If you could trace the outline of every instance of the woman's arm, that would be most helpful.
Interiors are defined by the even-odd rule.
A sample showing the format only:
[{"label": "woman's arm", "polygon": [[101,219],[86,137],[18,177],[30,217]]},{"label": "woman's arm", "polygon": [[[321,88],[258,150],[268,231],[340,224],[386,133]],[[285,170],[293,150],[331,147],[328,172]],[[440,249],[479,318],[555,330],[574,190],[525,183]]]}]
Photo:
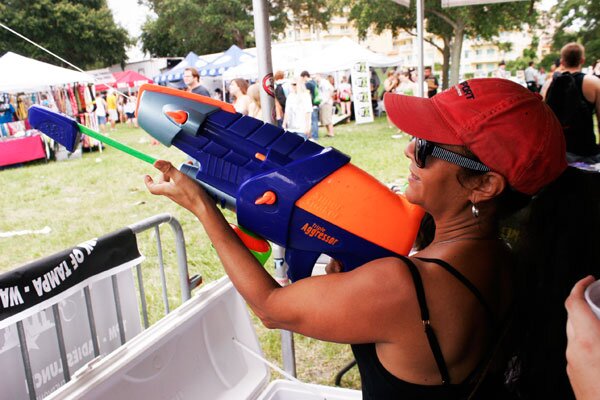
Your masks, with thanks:
[{"label": "woman's arm", "polygon": [[347,343],[387,342],[398,329],[398,309],[402,310],[407,294],[413,294],[412,282],[408,276],[408,290],[402,287],[408,273],[400,260],[394,259],[377,260],[350,272],[307,278],[285,287],[280,287],[244,246],[215,205],[214,201],[195,183],[166,161],[157,161],[155,165],[162,173],[162,177],[155,182],[148,175],[144,180],[151,193],[165,196],[192,212],[203,225],[220,258],[226,272],[237,289],[267,327],[288,329],[309,336],[325,340]]}]

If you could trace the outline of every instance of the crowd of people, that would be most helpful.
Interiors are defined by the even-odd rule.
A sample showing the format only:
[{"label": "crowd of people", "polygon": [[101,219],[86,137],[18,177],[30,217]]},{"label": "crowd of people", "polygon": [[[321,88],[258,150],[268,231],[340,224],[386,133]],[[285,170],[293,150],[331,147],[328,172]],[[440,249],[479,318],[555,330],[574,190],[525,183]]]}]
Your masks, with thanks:
[{"label": "crowd of people", "polygon": [[[352,89],[347,76],[343,76],[337,87],[333,76],[310,75],[309,71],[304,71],[296,78],[287,78],[283,71],[276,71],[274,75],[275,121],[278,126],[311,140],[315,141],[319,140],[319,126],[323,126],[326,130],[325,137],[335,137],[333,115],[340,115],[348,118],[352,113],[351,109]],[[262,108],[260,102],[260,86],[257,82],[251,84],[246,79],[236,78],[230,81],[225,94],[220,88],[215,90],[214,98],[231,102],[237,112],[262,120]],[[201,85],[196,69],[189,68],[184,75],[187,91],[209,96],[208,90]],[[186,75],[193,77],[186,81]]]}]

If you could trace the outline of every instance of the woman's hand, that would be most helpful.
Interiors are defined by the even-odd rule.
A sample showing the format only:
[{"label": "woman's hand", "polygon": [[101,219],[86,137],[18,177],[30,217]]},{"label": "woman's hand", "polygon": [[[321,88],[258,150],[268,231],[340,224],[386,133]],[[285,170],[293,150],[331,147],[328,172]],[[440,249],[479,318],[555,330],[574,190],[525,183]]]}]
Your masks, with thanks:
[{"label": "woman's hand", "polygon": [[567,366],[567,373],[577,399],[582,400],[600,399],[600,320],[594,314],[584,298],[585,288],[595,280],[591,275],[576,283],[565,303],[568,314],[568,318],[566,328],[568,341],[566,350]]},{"label": "woman's hand", "polygon": [[203,201],[206,196],[202,188],[195,182],[172,165],[169,161],[157,160],[154,165],[161,173],[156,182],[148,175],[145,176],[145,182],[146,186],[150,192],[155,195],[163,195],[197,215],[203,208]]}]

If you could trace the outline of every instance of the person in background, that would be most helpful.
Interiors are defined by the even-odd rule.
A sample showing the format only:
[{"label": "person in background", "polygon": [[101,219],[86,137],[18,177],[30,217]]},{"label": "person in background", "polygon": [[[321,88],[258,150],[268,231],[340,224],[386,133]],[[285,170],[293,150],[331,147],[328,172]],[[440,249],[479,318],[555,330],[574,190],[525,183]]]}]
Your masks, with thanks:
[{"label": "person in background", "polygon": [[584,297],[584,292],[587,286],[594,282],[594,276],[587,276],[576,283],[565,303],[568,316],[566,327],[567,339],[566,357],[567,361],[567,374],[577,400],[593,400],[600,399],[600,319],[593,313]]},{"label": "person in background", "polygon": [[213,93],[212,98],[217,100],[224,101],[223,93],[222,89],[218,88],[216,88]]},{"label": "person in background", "polygon": [[538,87],[541,91],[541,89],[544,85],[548,75],[544,67],[540,66],[537,77],[537,81]]},{"label": "person in background", "polygon": [[331,75],[327,75],[327,79],[334,89],[332,99],[333,97],[333,114],[336,115],[340,115],[341,113],[341,105],[339,97],[339,91],[336,85],[335,78]]},{"label": "person in background", "polygon": [[[399,82],[398,74],[395,69],[388,69],[386,74],[386,78],[384,81],[384,97],[386,93],[395,93],[397,87]],[[388,124],[388,128],[392,128],[393,124],[387,113],[385,109],[385,104],[383,101],[382,105],[383,107],[383,111],[385,111]]]},{"label": "person in background", "polygon": [[107,106],[106,108],[107,114],[107,118],[110,125],[110,130],[113,131],[116,129],[116,123],[119,119],[117,108],[117,95],[115,89],[109,89],[106,99]]},{"label": "person in background", "polygon": [[10,102],[9,94],[4,93],[0,93],[0,124],[2,124],[15,121],[16,116],[16,111],[14,107]]},{"label": "person in background", "polygon": [[538,71],[535,69],[535,65],[533,61],[528,62],[528,66],[525,70],[524,75],[525,73],[525,81],[529,90],[533,92],[539,92],[538,81]]},{"label": "person in background", "polygon": [[127,101],[125,97],[121,95],[119,95],[117,99],[117,110],[119,118],[119,122],[123,124],[127,122],[127,117],[125,113],[124,106],[126,102]]},{"label": "person in background", "polygon": [[261,120],[263,119],[262,114],[261,104],[260,97],[260,86],[257,82],[248,87],[247,94],[250,99],[248,106],[248,116]]},{"label": "person in background", "polygon": [[106,132],[107,128],[106,124],[107,122],[107,103],[105,99],[105,94],[100,94],[95,98],[96,106],[96,110],[95,110],[98,120],[99,128],[101,132]]},{"label": "person in background", "polygon": [[395,94],[401,94],[411,96],[417,96],[417,90],[416,83],[410,79],[411,71],[404,71],[399,74],[399,83],[396,87]]},{"label": "person in background", "polygon": [[283,71],[279,70],[274,73],[274,93],[276,113],[276,122],[278,127],[281,127],[283,122],[284,116],[284,112],[286,104],[286,99],[290,91],[289,87],[289,83],[285,80],[285,76]]},{"label": "person in background", "polygon": [[234,98],[233,105],[236,111],[244,115],[248,115],[248,108],[251,101],[250,97],[246,94],[249,86],[248,82],[245,79],[237,78],[231,81],[229,86],[229,90],[230,94]]},{"label": "person in background", "polygon": [[393,93],[399,82],[394,69],[389,69],[386,74],[386,78],[384,81],[384,96],[385,94],[386,93]]},{"label": "person in background", "polygon": [[437,78],[432,72],[432,68],[430,66],[426,66],[424,69],[424,80],[427,86],[427,96],[430,98],[437,94],[438,88],[439,88],[439,84]]},{"label": "person in background", "polygon": [[342,115],[351,115],[352,93],[352,88],[349,82],[347,76],[343,76],[340,83],[338,87],[339,95],[340,100],[342,108]]},{"label": "person in background", "polygon": [[320,76],[317,76],[317,81],[319,89],[321,100],[319,107],[319,116],[321,125],[325,126],[327,131],[326,136],[329,137],[334,137],[333,116],[333,103],[334,89],[333,85],[329,81],[329,80]]},{"label": "person in background", "polygon": [[312,79],[308,71],[302,71],[300,76],[304,80],[306,88],[310,94],[312,106],[311,125],[311,136],[313,140],[318,140],[319,136],[318,132],[319,124],[319,106],[321,101],[320,96],[317,96],[318,90],[318,86],[314,79]]},{"label": "person in background", "polygon": [[312,140],[311,133],[312,101],[311,101],[310,94],[306,88],[305,83],[303,78],[296,78],[291,84],[291,90],[286,100],[286,107],[284,111],[284,118],[282,128],[306,138]]},{"label": "person in background", "polygon": [[124,106],[124,112],[126,117],[126,121],[129,126],[133,126],[137,128],[138,127],[137,120],[135,114],[137,101],[137,97],[136,93],[132,93],[129,98],[125,100],[126,102]]},{"label": "person in background", "polygon": [[210,98],[210,92],[202,85],[201,86],[200,76],[198,72],[195,68],[189,67],[184,70],[183,76],[183,80],[186,86],[186,91],[196,94],[202,95]]},{"label": "person in background", "polygon": [[591,74],[592,74],[598,78],[600,78],[600,60],[596,60],[593,66],[592,65]]},{"label": "person in background", "polygon": [[495,72],[494,76],[498,78],[502,78],[504,79],[508,78],[508,73],[506,70],[506,63],[503,61],[501,61],[498,66],[498,68]]},{"label": "person in background", "polygon": [[[582,162],[593,164],[600,162],[600,147],[596,138],[594,122],[594,113],[600,116],[600,79],[592,75],[582,74],[582,67],[585,62],[585,49],[581,44],[573,42],[567,44],[561,49],[560,72],[547,81],[541,92],[544,99],[548,102],[559,117],[565,119],[563,128],[566,139],[569,162]],[[570,99],[568,87],[554,87],[553,82],[569,79],[570,75],[576,90],[574,101]],[[568,105],[559,100],[568,98]]]}]

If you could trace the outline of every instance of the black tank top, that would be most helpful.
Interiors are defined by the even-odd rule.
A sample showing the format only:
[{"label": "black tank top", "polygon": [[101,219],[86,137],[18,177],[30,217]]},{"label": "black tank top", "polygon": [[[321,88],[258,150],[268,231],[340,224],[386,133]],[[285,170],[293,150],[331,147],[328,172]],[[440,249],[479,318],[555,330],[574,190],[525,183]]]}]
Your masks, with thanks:
[{"label": "black tank top", "polygon": [[566,151],[581,156],[592,156],[600,153],[600,148],[596,143],[596,137],[594,132],[593,113],[595,109],[594,103],[591,103],[584,97],[582,87],[585,74],[578,72],[572,74],[577,86],[581,100],[586,106],[587,112],[579,117],[574,125],[564,127],[564,131],[566,143]]},{"label": "black tank top", "polygon": [[[440,385],[422,385],[406,382],[392,375],[381,363],[377,355],[374,343],[351,345],[360,372],[362,387],[363,400],[375,399],[379,400],[388,399],[399,399],[403,400],[420,399],[452,400],[459,399],[466,399],[472,391],[474,386],[473,377],[477,375],[483,365],[485,357],[471,374],[467,377],[463,383],[455,384],[451,382],[446,364],[430,320],[422,281],[416,265],[409,258],[400,257],[408,266],[413,279],[420,308],[424,329],[441,375]],[[466,277],[445,261],[437,259],[417,258],[423,261],[437,264],[446,270],[462,283],[473,293],[485,309],[488,321],[493,327],[497,324],[493,312],[479,291]],[[501,378],[490,376],[479,387],[478,392],[481,396],[487,393],[496,395],[504,391]]]}]

